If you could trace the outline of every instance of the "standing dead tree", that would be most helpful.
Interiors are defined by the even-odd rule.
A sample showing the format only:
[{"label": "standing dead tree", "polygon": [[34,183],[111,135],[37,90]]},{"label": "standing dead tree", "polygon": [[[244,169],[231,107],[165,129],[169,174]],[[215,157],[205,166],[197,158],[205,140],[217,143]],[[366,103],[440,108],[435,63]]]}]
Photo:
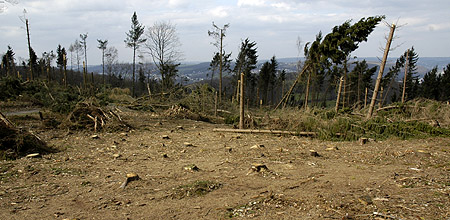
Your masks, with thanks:
[{"label": "standing dead tree", "polygon": [[380,67],[380,69],[377,78],[373,94],[369,108],[369,110],[366,117],[368,119],[372,117],[373,111],[377,97],[379,88],[380,88],[381,81],[384,71],[385,66],[388,56],[389,50],[390,52],[390,47],[394,34],[394,33],[396,26],[395,24],[392,24],[390,29],[390,33],[387,41],[383,57]]},{"label": "standing dead tree", "polygon": [[219,103],[222,99],[222,82],[223,66],[223,62],[224,58],[223,53],[223,38],[225,37],[226,31],[226,30],[229,26],[229,24],[225,24],[222,28],[218,27],[214,22],[212,23],[214,30],[210,31],[208,31],[208,35],[212,37],[216,40],[213,44],[215,46],[219,49]]}]

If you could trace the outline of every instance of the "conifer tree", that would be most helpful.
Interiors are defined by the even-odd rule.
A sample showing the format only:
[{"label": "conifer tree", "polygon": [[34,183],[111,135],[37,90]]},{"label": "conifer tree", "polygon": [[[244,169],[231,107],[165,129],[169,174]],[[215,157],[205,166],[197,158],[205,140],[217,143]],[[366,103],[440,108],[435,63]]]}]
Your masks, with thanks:
[{"label": "conifer tree", "polygon": [[430,99],[439,100],[440,94],[440,84],[441,78],[438,74],[437,71],[437,66],[431,70],[424,75],[422,83],[420,85],[420,96]]},{"label": "conifer tree", "polygon": [[134,12],[131,19],[131,28],[128,33],[126,33],[127,37],[125,41],[124,41],[128,47],[133,49],[133,56],[132,77],[132,82],[133,80],[132,89],[132,95],[135,96],[135,83],[136,79],[135,74],[135,65],[136,51],[140,46],[142,44],[147,40],[141,36],[144,34],[144,29],[145,27],[141,24],[139,22],[137,18],[136,12]]},{"label": "conifer tree", "polygon": [[236,83],[241,73],[244,73],[244,79],[247,90],[246,94],[250,94],[250,97],[254,97],[254,89],[256,85],[257,78],[251,71],[256,68],[257,60],[258,55],[257,54],[256,42],[251,42],[247,37],[241,44],[240,51],[236,60],[236,64],[234,68],[235,78]]},{"label": "conifer tree", "polygon": [[441,94],[440,100],[445,101],[450,101],[450,64],[449,64],[443,69],[443,73],[441,77],[440,92],[440,96]]}]

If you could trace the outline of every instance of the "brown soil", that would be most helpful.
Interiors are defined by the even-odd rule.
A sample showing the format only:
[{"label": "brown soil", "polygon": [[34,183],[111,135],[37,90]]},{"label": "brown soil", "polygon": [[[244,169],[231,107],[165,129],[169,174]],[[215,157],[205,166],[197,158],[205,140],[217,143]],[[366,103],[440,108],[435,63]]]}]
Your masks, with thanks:
[{"label": "brown soil", "polygon": [[[134,111],[123,111],[120,116],[134,126],[135,130],[114,132],[104,131],[97,133],[98,138],[92,138],[93,132],[43,129],[39,120],[21,121],[19,117],[15,122],[30,127],[51,146],[58,149],[58,153],[44,155],[40,158],[25,158],[0,162],[0,219],[225,219],[229,218],[246,219],[450,219],[450,138],[437,138],[421,140],[408,140],[369,141],[365,146],[355,142],[325,142],[308,138],[259,134],[214,133],[212,128],[230,128],[230,126],[213,124],[185,119],[171,119],[155,113],[145,113]],[[121,188],[129,173],[136,173],[140,178],[133,177],[126,186]]]}]

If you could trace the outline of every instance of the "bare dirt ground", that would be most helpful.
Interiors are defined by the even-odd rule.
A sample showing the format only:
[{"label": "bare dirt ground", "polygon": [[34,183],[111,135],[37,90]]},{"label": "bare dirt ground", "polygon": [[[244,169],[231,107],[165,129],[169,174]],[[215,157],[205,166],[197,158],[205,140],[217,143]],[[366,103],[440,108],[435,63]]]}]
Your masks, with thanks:
[{"label": "bare dirt ground", "polygon": [[[402,140],[370,141],[363,146],[358,142],[326,142],[310,138],[261,134],[214,133],[213,128],[230,128],[230,125],[220,125],[183,119],[169,119],[156,114],[133,111],[124,111],[121,116],[137,128],[128,132],[97,132],[98,138],[91,137],[95,132],[42,129],[37,115],[23,117],[15,122],[19,125],[28,126],[51,146],[58,149],[58,153],[44,155],[40,158],[23,158],[13,161],[0,161],[0,219],[228,219],[366,219],[450,219],[450,138],[438,138],[419,140]],[[126,178],[127,173],[136,173],[141,178],[129,182],[125,188],[120,188]],[[316,151],[318,155],[313,156],[310,150]]]}]

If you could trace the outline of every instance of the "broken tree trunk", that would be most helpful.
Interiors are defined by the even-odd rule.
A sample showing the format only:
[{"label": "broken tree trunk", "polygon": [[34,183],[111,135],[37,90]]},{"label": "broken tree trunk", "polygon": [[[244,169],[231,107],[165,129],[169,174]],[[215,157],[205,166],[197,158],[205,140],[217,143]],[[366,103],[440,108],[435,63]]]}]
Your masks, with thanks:
[{"label": "broken tree trunk", "polygon": [[338,112],[340,103],[341,94],[344,78],[343,80],[343,76],[341,76],[339,84],[338,92],[336,101],[335,110],[337,112]]},{"label": "broken tree trunk", "polygon": [[309,109],[308,108],[308,102],[310,87],[311,71],[308,71],[309,75],[308,73],[307,83],[305,95],[305,110]]},{"label": "broken tree trunk", "polygon": [[276,110],[284,101],[283,108],[287,105],[286,104],[288,99],[294,88],[300,79],[300,78],[302,75],[307,69],[309,65],[310,64],[306,64],[303,68],[302,70],[298,75],[296,79],[293,84],[289,90],[283,97],[275,108],[274,110]]},{"label": "broken tree trunk", "polygon": [[409,60],[409,48],[407,51],[407,54],[405,62],[405,69],[403,85],[402,98],[401,102],[403,103],[405,102],[406,94],[406,84],[408,68]]},{"label": "broken tree trunk", "polygon": [[376,98],[377,100],[378,91],[380,87],[381,81],[384,71],[385,66],[390,48],[390,47],[393,37],[396,25],[394,24],[392,24],[390,31],[390,32],[386,45],[383,58],[381,63],[379,72],[377,78],[373,94],[369,108],[369,110],[366,117],[368,119],[372,117],[373,111],[375,104]]},{"label": "broken tree trunk", "polygon": [[0,119],[8,128],[15,129],[15,125],[4,116],[6,115],[3,115],[0,111]]},{"label": "broken tree trunk", "polygon": [[241,73],[240,80],[241,84],[240,82],[240,115],[239,128],[242,129],[244,128],[244,73]]}]

